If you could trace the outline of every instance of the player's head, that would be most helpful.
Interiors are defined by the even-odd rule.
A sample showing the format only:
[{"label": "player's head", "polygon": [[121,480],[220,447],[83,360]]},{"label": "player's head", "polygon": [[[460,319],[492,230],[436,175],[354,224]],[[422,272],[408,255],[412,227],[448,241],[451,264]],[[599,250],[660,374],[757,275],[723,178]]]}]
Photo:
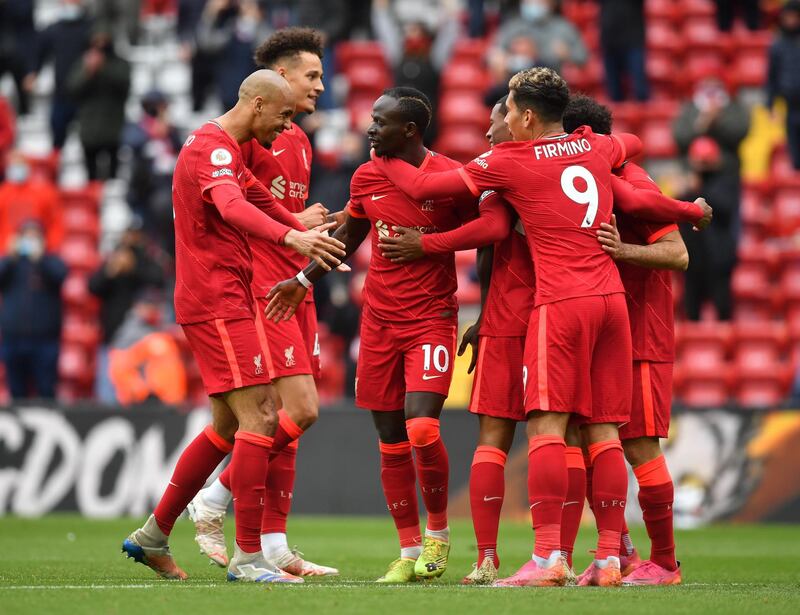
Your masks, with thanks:
[{"label": "player's head", "polygon": [[273,70],[261,69],[250,74],[240,85],[237,108],[241,108],[251,134],[265,147],[269,147],[282,131],[290,127],[295,108],[291,88],[286,80]]},{"label": "player's head", "polygon": [[429,100],[421,91],[410,87],[396,87],[386,90],[374,103],[372,113],[372,121],[367,131],[370,144],[378,156],[391,156],[408,146],[409,142],[421,143],[423,135],[431,120],[432,108]]},{"label": "player's head", "polygon": [[486,134],[486,137],[491,147],[504,142],[513,140],[505,120],[508,110],[506,103],[507,99],[507,95],[499,99],[494,105],[490,114],[490,124]]},{"label": "player's head", "polygon": [[612,128],[612,114],[609,108],[603,105],[596,100],[584,94],[576,94],[571,97],[563,116],[563,126],[565,131],[569,133],[573,132],[581,126],[588,125],[595,134],[611,134]]},{"label": "player's head", "polygon": [[527,140],[538,136],[542,128],[561,122],[564,111],[569,101],[569,89],[563,78],[551,68],[536,67],[517,72],[509,82],[509,93],[507,101],[508,112],[505,119],[514,140]]},{"label": "player's head", "polygon": [[318,99],[324,90],[322,81],[323,71],[322,63],[323,49],[323,38],[321,33],[313,29],[294,27],[277,31],[260,45],[255,51],[255,60],[258,65],[276,71],[288,81],[292,89],[296,112],[314,113]]}]

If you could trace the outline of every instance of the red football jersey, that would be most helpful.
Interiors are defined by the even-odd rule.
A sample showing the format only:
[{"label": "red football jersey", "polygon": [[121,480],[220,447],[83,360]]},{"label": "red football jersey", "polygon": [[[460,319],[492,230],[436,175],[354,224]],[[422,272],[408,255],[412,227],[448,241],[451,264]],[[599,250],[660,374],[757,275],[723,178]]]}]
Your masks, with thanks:
[{"label": "red football jersey", "polygon": [[624,291],[615,262],[601,248],[596,235],[600,223],[609,221],[613,205],[610,170],[621,163],[625,156],[624,145],[616,137],[594,134],[589,127],[583,126],[571,134],[534,141],[512,141],[501,143],[463,167],[460,172],[473,194],[489,189],[496,190],[516,210],[525,229],[536,275],[536,305],[577,297],[615,293]]},{"label": "red football jersey", "polygon": [[[535,275],[524,229],[518,220],[516,226],[505,239],[494,244],[491,281],[483,311],[480,334],[497,337],[524,337],[527,332],[529,316],[534,304],[535,290]],[[486,191],[481,198],[481,206],[491,199],[502,200],[495,191]]]},{"label": "red football jersey", "polygon": [[179,154],[173,176],[173,201],[176,249],[176,284],[174,294],[176,321],[182,325],[216,319],[254,318],[251,286],[252,275],[252,259],[246,235],[223,220],[219,212],[210,200],[208,192],[215,185],[230,184],[241,189],[244,197],[247,185],[252,181],[252,176],[244,164],[239,145],[216,122],[208,122],[189,136]]},{"label": "red football jersey", "polygon": [[[625,289],[631,328],[634,360],[669,362],[674,361],[674,328],[671,271],[641,267],[629,263],[617,262],[618,268]],[[615,211],[621,239],[626,243],[645,245],[651,244],[670,232],[678,229],[677,224],[649,222]],[[615,173],[636,187],[660,192],[659,188],[644,169],[633,163],[628,162]]]},{"label": "red football jersey", "polygon": [[[434,254],[410,263],[396,264],[383,257],[378,245],[379,237],[393,235],[392,226],[412,227],[423,233],[435,233],[450,230],[460,225],[462,221],[477,214],[476,201],[471,199],[470,206],[453,198],[421,201],[414,201],[397,188],[369,161],[358,168],[352,178],[348,206],[348,215],[369,219],[373,227],[371,232],[372,252],[364,290],[366,310],[370,317],[385,322],[407,323],[438,318],[456,317],[458,307],[455,297],[457,281],[454,254]],[[444,171],[460,167],[459,163],[429,151],[420,168],[432,171]]]},{"label": "red football jersey", "polygon": [[[245,164],[257,179],[269,189],[277,202],[293,213],[302,212],[305,208],[310,180],[312,149],[306,133],[293,122],[291,128],[282,132],[269,149],[263,147],[254,139],[242,145],[242,153]],[[253,255],[253,287],[257,295],[263,296],[279,281],[292,277],[309,263],[308,259],[292,249],[261,239],[250,237],[250,245]],[[313,300],[313,293],[308,293],[307,300]]]}]

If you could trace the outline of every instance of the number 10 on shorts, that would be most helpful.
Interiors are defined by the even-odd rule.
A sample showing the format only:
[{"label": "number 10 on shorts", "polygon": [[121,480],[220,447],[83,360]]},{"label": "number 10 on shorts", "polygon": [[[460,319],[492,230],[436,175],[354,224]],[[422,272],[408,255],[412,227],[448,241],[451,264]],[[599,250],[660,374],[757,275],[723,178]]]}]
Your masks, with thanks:
[{"label": "number 10 on shorts", "polygon": [[424,372],[429,372],[431,369],[431,362],[433,366],[438,372],[445,373],[449,370],[449,353],[447,348],[443,345],[438,345],[434,347],[430,344],[424,344],[422,347],[424,355],[424,361],[423,368]]}]

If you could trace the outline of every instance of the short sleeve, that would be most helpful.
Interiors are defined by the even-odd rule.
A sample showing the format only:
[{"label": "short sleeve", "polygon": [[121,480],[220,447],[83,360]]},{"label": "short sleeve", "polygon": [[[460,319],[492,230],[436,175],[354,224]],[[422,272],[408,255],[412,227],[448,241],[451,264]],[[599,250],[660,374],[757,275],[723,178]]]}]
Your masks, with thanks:
[{"label": "short sleeve", "polygon": [[358,218],[366,218],[367,216],[365,209],[363,205],[364,190],[362,186],[360,169],[351,177],[350,190],[350,197],[346,206],[346,210],[349,215]]},{"label": "short sleeve", "polygon": [[505,164],[506,155],[499,148],[494,148],[476,157],[458,171],[474,196],[479,197],[484,191],[496,189],[508,183],[503,171]]},{"label": "short sleeve", "polygon": [[594,147],[595,151],[608,161],[609,165],[613,169],[622,165],[626,158],[626,149],[623,140],[619,137],[615,135],[602,135],[594,134]]},{"label": "short sleeve", "polygon": [[197,158],[195,166],[195,176],[203,196],[208,201],[207,193],[213,187],[224,184],[229,184],[241,189],[236,170],[243,168],[238,152],[233,152],[227,147],[217,142],[211,142],[198,149]]}]

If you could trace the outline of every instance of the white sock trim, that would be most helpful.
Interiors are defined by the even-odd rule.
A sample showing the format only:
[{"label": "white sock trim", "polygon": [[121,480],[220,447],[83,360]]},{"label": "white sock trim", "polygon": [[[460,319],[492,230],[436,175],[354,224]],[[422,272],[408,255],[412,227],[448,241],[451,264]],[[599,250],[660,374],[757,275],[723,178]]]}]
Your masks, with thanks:
[{"label": "white sock trim", "polygon": [[447,542],[449,541],[450,533],[449,526],[441,530],[433,530],[426,528],[425,532],[425,536],[438,539]]},{"label": "white sock trim", "polygon": [[232,496],[230,491],[222,484],[218,477],[214,482],[202,491],[202,497],[204,502],[208,507],[222,512],[226,512]]},{"label": "white sock trim", "polygon": [[412,547],[402,547],[400,550],[400,557],[407,559],[418,559],[422,552],[422,547],[418,546]]},{"label": "white sock trim", "polygon": [[267,533],[265,534],[261,534],[261,544],[263,553],[268,557],[284,553],[289,551],[286,533]]}]

